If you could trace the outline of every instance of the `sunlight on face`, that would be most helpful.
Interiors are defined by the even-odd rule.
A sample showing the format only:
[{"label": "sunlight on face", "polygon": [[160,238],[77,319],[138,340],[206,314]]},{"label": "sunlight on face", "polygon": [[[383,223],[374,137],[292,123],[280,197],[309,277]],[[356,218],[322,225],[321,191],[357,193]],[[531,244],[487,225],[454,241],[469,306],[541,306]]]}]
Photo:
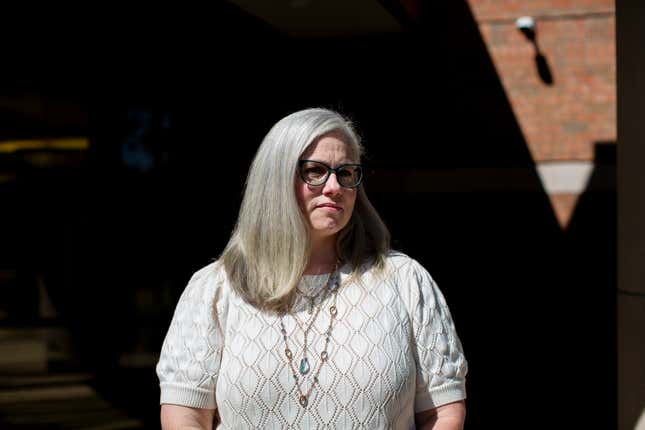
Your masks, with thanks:
[{"label": "sunlight on face", "polygon": [[[295,186],[297,199],[301,210],[307,219],[309,224],[312,241],[316,241],[334,237],[350,220],[356,200],[357,188],[347,188],[340,186],[335,173],[331,173],[325,184],[320,186],[312,186],[307,184],[297,175]],[[359,162],[350,145],[345,142],[345,137],[338,133],[330,133],[323,136],[313,143],[302,155],[300,159],[319,161],[334,168],[342,164]]]}]

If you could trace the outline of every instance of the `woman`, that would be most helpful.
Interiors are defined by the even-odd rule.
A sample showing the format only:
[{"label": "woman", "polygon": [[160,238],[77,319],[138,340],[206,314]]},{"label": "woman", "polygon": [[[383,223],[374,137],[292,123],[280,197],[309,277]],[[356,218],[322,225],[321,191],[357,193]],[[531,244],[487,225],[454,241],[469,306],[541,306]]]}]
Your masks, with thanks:
[{"label": "woman", "polygon": [[194,273],[180,300],[165,340],[157,368],[161,389],[161,416],[163,429],[188,428],[211,429],[217,412],[218,429],[261,428],[396,428],[461,429],[465,415],[465,376],[468,369],[446,302],[429,274],[417,261],[389,249],[389,233],[362,189],[361,144],[350,123],[334,111],[307,108],[283,118],[268,132],[250,168],[237,225],[219,260]]}]

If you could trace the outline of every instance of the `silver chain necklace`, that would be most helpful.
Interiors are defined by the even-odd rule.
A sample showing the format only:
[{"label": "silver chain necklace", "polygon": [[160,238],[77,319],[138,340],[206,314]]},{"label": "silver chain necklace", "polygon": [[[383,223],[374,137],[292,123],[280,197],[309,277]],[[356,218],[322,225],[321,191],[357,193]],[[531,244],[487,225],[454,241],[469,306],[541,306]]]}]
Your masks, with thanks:
[{"label": "silver chain necklace", "polygon": [[[322,291],[324,294],[314,314],[310,317],[306,328],[303,329],[298,318],[294,316],[297,326],[304,333],[303,354],[299,367],[296,371],[293,360],[293,353],[289,347],[286,330],[283,320],[283,316],[280,314],[280,326],[285,346],[284,352],[286,357],[299,394],[299,402],[302,407],[307,407],[309,398],[314,386],[318,383],[318,377],[324,363],[328,360],[329,356],[328,350],[333,324],[337,314],[336,304],[337,300],[338,282],[330,287],[330,281],[335,274],[334,270],[328,279]],[[318,367],[312,378],[312,381],[305,393],[302,389],[302,382],[298,374],[304,378],[311,370],[308,358],[308,342],[307,337],[309,332],[313,326],[317,317],[320,312],[323,303],[328,297],[330,290],[333,295],[332,304],[329,308],[330,316],[329,325],[325,333],[325,342],[323,350],[320,354],[320,358]]]},{"label": "silver chain necklace", "polygon": [[307,309],[309,315],[313,315],[314,305],[316,300],[325,290],[324,286],[319,292],[312,296],[313,295],[308,295],[304,293],[298,288],[297,287],[297,292],[303,297],[308,300],[308,304]]}]

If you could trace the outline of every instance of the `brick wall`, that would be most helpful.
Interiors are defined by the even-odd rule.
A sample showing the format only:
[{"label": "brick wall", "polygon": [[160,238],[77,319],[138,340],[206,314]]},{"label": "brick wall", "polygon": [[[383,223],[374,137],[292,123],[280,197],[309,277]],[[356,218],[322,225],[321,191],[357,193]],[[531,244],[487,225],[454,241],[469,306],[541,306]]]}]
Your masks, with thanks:
[{"label": "brick wall", "polygon": [[[536,162],[553,161],[592,161],[594,154],[594,143],[616,140],[615,35],[614,2],[606,0],[538,0],[528,1],[506,0],[469,0],[469,4],[531,151]],[[533,16],[536,21],[538,49],[546,59],[554,82],[550,86],[540,79],[535,61],[536,47],[515,27],[515,19],[525,15]]]}]

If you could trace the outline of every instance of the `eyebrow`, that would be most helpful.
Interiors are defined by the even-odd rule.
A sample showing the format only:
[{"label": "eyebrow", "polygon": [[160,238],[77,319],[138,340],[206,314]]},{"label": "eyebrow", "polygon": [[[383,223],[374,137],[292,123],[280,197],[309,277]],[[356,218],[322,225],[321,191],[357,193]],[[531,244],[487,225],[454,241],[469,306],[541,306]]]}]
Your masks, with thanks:
[{"label": "eyebrow", "polygon": [[[298,161],[305,161],[316,162],[324,165],[329,167],[333,167],[334,166],[330,166],[327,162],[319,160],[311,159],[301,159]],[[346,162],[345,161],[336,165],[336,167],[346,165],[360,165],[360,163],[358,163],[350,161]]]}]

